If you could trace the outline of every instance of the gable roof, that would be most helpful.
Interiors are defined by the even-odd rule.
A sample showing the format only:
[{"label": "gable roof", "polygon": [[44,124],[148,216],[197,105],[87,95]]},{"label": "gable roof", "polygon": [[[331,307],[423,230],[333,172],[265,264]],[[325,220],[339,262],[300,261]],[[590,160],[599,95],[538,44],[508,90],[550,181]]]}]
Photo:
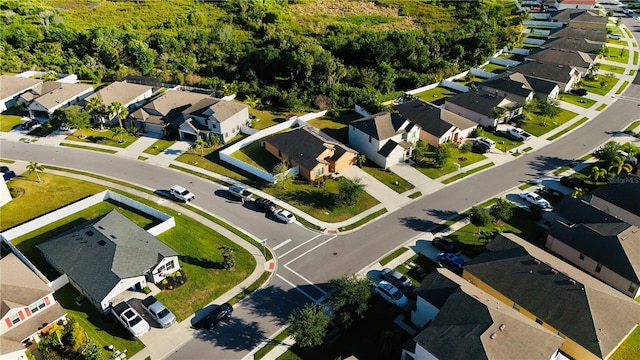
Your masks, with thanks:
[{"label": "gable roof", "polygon": [[105,215],[81,225],[62,235],[41,244],[37,246],[47,259],[66,274],[94,299],[100,301],[116,286],[121,279],[142,276],[164,258],[178,255],[174,250],[134,223],[116,210],[112,210]]},{"label": "gable roof", "polygon": [[183,114],[193,115],[200,117],[207,117],[204,113],[208,110],[213,111],[213,117],[220,122],[224,121],[246,108],[249,106],[238,102],[222,100],[217,98],[208,97],[199,100],[187,109],[183,110]]},{"label": "gable roof", "polygon": [[442,274],[438,271],[432,271],[425,277],[419,287],[415,291],[415,295],[422,298],[437,308],[441,308],[449,297],[461,286]]},{"label": "gable roof", "polygon": [[554,30],[550,32],[549,38],[562,38],[562,37],[587,39],[596,42],[605,43],[607,38],[606,26],[594,28],[590,28],[584,27],[579,24],[575,24],[569,23],[567,26]]},{"label": "gable roof", "polygon": [[43,82],[42,80],[29,78],[6,75],[0,75],[0,99],[4,99],[15,95],[27,90],[27,89],[36,85]]},{"label": "gable roof", "polygon": [[3,296],[0,300],[0,318],[4,317],[10,309],[26,307],[54,291],[46,285],[43,280],[32,271],[14,254],[11,253],[0,260],[0,292]]},{"label": "gable roof", "polygon": [[566,23],[573,22],[578,22],[591,23],[602,24],[606,25],[608,22],[608,18],[597,13],[596,12],[583,9],[565,9],[555,13],[551,18],[553,20]]},{"label": "gable roof", "polygon": [[491,117],[493,108],[498,107],[505,109],[511,109],[519,106],[516,102],[509,99],[509,98],[478,89],[473,89],[467,92],[457,94],[445,100],[446,101],[460,106],[486,116]]},{"label": "gable roof", "polygon": [[600,187],[592,192],[592,195],[604,200],[636,215],[640,216],[640,193],[640,177],[632,174],[624,174],[618,176],[605,185]]},{"label": "gable roof", "polygon": [[152,100],[141,108],[131,114],[132,118],[140,119],[150,123],[159,124],[172,122],[178,118],[182,119],[182,112],[194,104],[204,99],[211,98],[209,95],[190,92],[186,91],[168,90],[163,93],[159,96]]},{"label": "gable roof", "polygon": [[419,126],[425,131],[439,138],[453,127],[461,129],[469,129],[477,126],[477,123],[465,118],[450,111],[418,99],[415,99],[410,101],[404,102],[393,107],[402,115]]},{"label": "gable roof", "polygon": [[524,58],[528,60],[530,59],[541,62],[551,63],[588,69],[595,59],[589,54],[583,52],[554,48],[544,48],[532,52]]},{"label": "gable roof", "polygon": [[94,88],[90,85],[84,84],[77,84],[57,82],[45,82],[40,90],[40,96],[37,96],[34,100],[45,108],[48,109],[52,108],[58,105],[62,102],[66,102],[74,98],[90,91]]},{"label": "gable roof", "polygon": [[519,72],[525,75],[557,82],[567,84],[571,78],[570,74],[574,67],[555,63],[534,61],[525,61],[510,70],[513,72]]},{"label": "gable roof", "polygon": [[434,271],[422,282],[433,281],[437,284],[446,284],[443,288],[450,292],[433,321],[414,338],[415,342],[439,359],[516,359],[527,353],[527,359],[549,359],[562,344],[563,339],[544,328],[472,285],[464,282],[459,285],[444,276],[445,272]]},{"label": "gable roof", "polygon": [[555,89],[558,85],[557,83],[549,80],[536,77],[528,75],[524,75],[526,79],[531,86],[535,93],[540,94],[551,94]]},{"label": "gable roof", "polygon": [[116,81],[103,88],[86,98],[87,101],[95,97],[101,98],[103,102],[107,106],[115,101],[119,102],[126,106],[137,99],[146,92],[151,90],[152,86],[141,85],[130,83]]},{"label": "gable roof", "polygon": [[596,42],[587,39],[581,38],[577,38],[564,37],[560,38],[553,38],[546,41],[540,48],[551,48],[564,49],[572,51],[578,51],[586,53],[595,54],[599,52],[603,45],[602,43]]},{"label": "gable roof", "polygon": [[600,358],[606,358],[635,327],[640,320],[640,305],[588,275],[539,249],[512,234],[500,234],[486,246],[487,250],[465,265],[464,272],[470,274],[523,308]]},{"label": "gable roof", "polygon": [[403,115],[396,113],[385,111],[360,119],[349,122],[349,125],[378,140],[385,140],[400,134],[406,133],[409,122]]},{"label": "gable roof", "polygon": [[333,154],[329,157],[333,160],[339,160],[347,151],[357,155],[357,151],[353,150],[311,126],[304,126],[282,133],[275,134],[266,138],[265,141],[273,146],[292,160],[309,170],[314,168],[320,163],[328,163],[325,159],[318,158],[328,149],[333,149]]},{"label": "gable roof", "polygon": [[505,72],[483,81],[479,85],[481,88],[485,86],[491,87],[491,88],[524,97],[529,96],[533,92],[533,88],[527,79],[523,74],[517,72],[513,73],[509,73]]},{"label": "gable roof", "polygon": [[594,6],[596,5],[596,1],[594,0],[556,0],[560,3],[566,5],[590,5]]}]

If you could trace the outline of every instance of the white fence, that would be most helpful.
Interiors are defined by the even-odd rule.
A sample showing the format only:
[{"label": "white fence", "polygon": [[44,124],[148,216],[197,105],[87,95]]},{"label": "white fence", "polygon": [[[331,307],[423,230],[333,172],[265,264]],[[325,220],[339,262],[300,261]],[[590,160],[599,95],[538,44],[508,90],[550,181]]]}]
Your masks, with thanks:
[{"label": "white fence", "polygon": [[439,86],[451,89],[462,92],[468,92],[469,88],[466,86],[462,84],[447,80],[444,80],[440,82]]},{"label": "white fence", "polygon": [[56,291],[63,287],[69,283],[69,279],[66,274],[62,274],[61,276],[54,280],[48,283],[47,285],[55,291]]},{"label": "white fence", "polygon": [[497,75],[497,74],[480,69],[476,68],[471,68],[473,69],[470,69],[471,74],[480,78],[488,79],[493,77]]},{"label": "white fence", "polygon": [[529,49],[521,48],[513,48],[506,51],[509,53],[521,55],[529,55],[530,51]]},{"label": "white fence", "polygon": [[546,41],[547,40],[539,39],[530,38],[526,38],[522,40],[524,44],[539,45],[539,46],[543,45]]},{"label": "white fence", "polygon": [[531,18],[537,20],[549,20],[551,17],[549,13],[530,13]]},{"label": "white fence", "polygon": [[513,67],[517,66],[521,62],[512,60],[494,57],[493,56],[490,60],[491,63],[496,64],[503,66],[509,67]]},{"label": "white fence", "polygon": [[521,23],[525,26],[539,26],[550,27],[559,28],[563,26],[564,26],[564,24],[559,22],[546,21],[532,20],[526,20]]},{"label": "white fence", "polygon": [[[297,126],[302,126],[306,125],[306,121],[315,118],[326,115],[326,111],[315,113],[310,113],[297,117],[295,117],[283,123],[272,126],[257,132],[219,152],[219,156],[221,160],[233,165],[258,177],[270,183],[276,183],[276,179],[273,174],[253,166],[231,156],[232,153],[261,139],[272,134]],[[296,176],[299,169],[295,168],[288,171],[295,171]]]}]

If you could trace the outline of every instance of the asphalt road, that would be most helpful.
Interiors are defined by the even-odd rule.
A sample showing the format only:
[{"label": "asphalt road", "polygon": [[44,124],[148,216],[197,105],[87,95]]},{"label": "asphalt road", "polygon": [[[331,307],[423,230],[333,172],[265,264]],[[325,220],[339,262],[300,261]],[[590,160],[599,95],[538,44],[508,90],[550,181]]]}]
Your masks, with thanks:
[{"label": "asphalt road", "polygon": [[[554,169],[591,151],[634,120],[640,118],[640,79],[638,75],[620,99],[608,107],[596,118],[567,135],[539,150],[520,156],[512,161],[447,186],[438,192],[422,197],[405,207],[376,220],[358,231],[345,235],[331,236],[318,234],[297,225],[280,224],[257,210],[227,198],[219,185],[175,170],[156,167],[136,160],[62,147],[51,148],[46,146],[3,141],[1,145],[2,157],[74,168],[113,177],[153,189],[167,189],[174,184],[182,184],[197,195],[193,204],[202,208],[260,238],[269,238],[268,243],[278,254],[278,270],[271,283],[236,306],[232,320],[211,332],[202,332],[172,355],[170,359],[240,359],[283,324],[292,309],[306,302],[322,298],[326,293],[328,279],[359,271],[381,256],[450,217],[527,180]],[[640,22],[625,17],[624,22],[633,31],[637,41],[640,30]]]}]

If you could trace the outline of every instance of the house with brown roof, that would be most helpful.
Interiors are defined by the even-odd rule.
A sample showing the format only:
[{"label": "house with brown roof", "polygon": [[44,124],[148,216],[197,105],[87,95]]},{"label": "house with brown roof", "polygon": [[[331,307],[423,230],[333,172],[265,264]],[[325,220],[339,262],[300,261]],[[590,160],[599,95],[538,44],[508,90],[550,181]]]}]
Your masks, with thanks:
[{"label": "house with brown roof", "polygon": [[20,99],[27,105],[27,109],[31,118],[35,118],[48,120],[52,118],[52,114],[57,110],[72,105],[76,104],[88,96],[93,92],[93,86],[86,84],[77,84],[54,81],[45,82],[20,95]]},{"label": "house with brown roof", "polygon": [[638,226],[632,225],[583,201],[568,196],[560,202],[554,209],[555,220],[549,230],[545,245],[546,248],[562,257],[577,267],[628,296],[634,298],[640,295],[640,230]]},{"label": "house with brown roof", "polygon": [[404,161],[410,158],[416,142],[418,141],[420,128],[400,114],[385,111],[349,123],[349,146],[366,156],[366,158],[384,169]]},{"label": "house with brown roof", "polygon": [[248,127],[250,124],[248,106],[240,102],[223,100],[216,98],[208,97],[199,100],[186,109],[182,111],[183,117],[185,121],[178,128],[179,134],[181,139],[193,139],[202,138],[208,140],[212,135],[217,135],[222,142],[226,142],[240,133],[241,127]]},{"label": "house with brown roof", "polygon": [[559,350],[575,359],[607,359],[634,330],[640,321],[640,304],[600,281],[513,234],[504,233],[499,235],[486,246],[486,251],[469,261],[463,268],[463,279],[476,286],[525,316],[564,339]]},{"label": "house with brown roof", "polygon": [[438,269],[429,274],[423,281],[417,292],[416,306],[412,312],[412,323],[414,313],[420,313],[426,310],[430,313],[423,329],[419,331],[415,337],[403,347],[402,359],[517,359],[521,358],[546,360],[557,359],[558,351],[563,342],[563,338],[520,313],[446,269]]},{"label": "house with brown roof", "polygon": [[555,6],[558,10],[571,9],[591,9],[595,8],[597,4],[596,0],[555,0]]},{"label": "house with brown roof", "polygon": [[297,167],[299,175],[310,181],[339,171],[356,163],[357,152],[311,126],[304,126],[284,132],[275,134],[264,139],[264,149],[281,161],[287,163],[293,168]]},{"label": "house with brown roof", "polygon": [[600,187],[591,193],[591,197],[590,204],[625,221],[630,224],[640,226],[640,175],[624,174],[618,176],[605,185]]},{"label": "house with brown roof", "polygon": [[[99,90],[86,98],[85,100],[89,101],[93,98],[100,98],[107,107],[114,102],[118,102],[127,108],[130,113],[132,111],[141,105],[144,101],[152,96],[152,86],[140,85],[131,83],[116,81]],[[105,119],[103,123],[105,125],[114,125],[116,122],[116,118],[114,114],[109,119]]]},{"label": "house with brown roof", "polygon": [[0,358],[21,360],[26,359],[25,351],[33,343],[39,342],[41,334],[46,332],[53,324],[59,321],[66,321],[66,312],[56,301],[53,295],[54,291],[37,275],[13,253],[9,253],[0,260],[0,311],[2,319],[0,323]]},{"label": "house with brown roof", "polygon": [[20,95],[25,92],[30,90],[43,83],[43,81],[39,79],[34,79],[26,77],[21,77],[6,75],[0,75],[0,112],[3,112],[9,108],[15,106]]},{"label": "house with brown roof", "polygon": [[[521,114],[522,112],[523,104],[502,95],[493,93],[478,89],[473,89],[467,92],[458,94],[446,99],[444,107],[446,110],[470,120],[484,127],[495,128],[498,124],[503,123]],[[497,109],[502,112],[496,112]]]},{"label": "house with brown roof", "polygon": [[415,99],[393,106],[398,112],[420,128],[420,139],[435,147],[439,147],[441,144],[449,142],[460,143],[470,136],[478,124],[462,116],[456,114],[450,111],[419,99]]}]

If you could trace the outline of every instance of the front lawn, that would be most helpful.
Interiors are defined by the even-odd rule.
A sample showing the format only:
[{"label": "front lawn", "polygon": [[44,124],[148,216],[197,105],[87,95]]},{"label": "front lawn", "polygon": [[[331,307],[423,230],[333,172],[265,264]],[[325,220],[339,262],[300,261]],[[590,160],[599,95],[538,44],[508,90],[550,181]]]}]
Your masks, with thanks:
[{"label": "front lawn", "polygon": [[263,188],[262,190],[290,204],[300,210],[322,221],[329,222],[338,222],[346,220],[367,210],[380,203],[375,198],[365,192],[362,197],[356,204],[351,206],[339,204],[335,198],[339,191],[339,185],[340,181],[351,181],[347,179],[341,178],[334,180],[328,177],[324,183],[324,187],[317,187],[305,180],[295,180],[286,185],[284,190],[281,184],[276,184]]},{"label": "front lawn", "polygon": [[173,140],[159,139],[152,145],[148,148],[144,150],[144,154],[145,153],[153,155],[157,155],[161,153],[168,148],[174,144],[175,144],[175,141]]},{"label": "front lawn", "polygon": [[80,130],[76,130],[70,135],[65,138],[65,140],[70,140],[74,141],[92,143],[116,147],[125,148],[138,139],[128,133],[122,136],[124,143],[119,143],[120,136],[114,137],[110,129],[101,130],[85,129],[81,131],[83,136],[82,138]]},{"label": "front lawn", "polygon": [[609,48],[608,55],[606,56],[606,60],[627,64],[629,60],[629,51],[630,50],[625,47],[623,48]]},{"label": "front lawn", "polygon": [[261,130],[277,124],[286,121],[286,114],[278,112],[273,112],[266,110],[251,110],[251,115],[255,116],[256,120],[252,121],[252,128],[257,130]]},{"label": "front lawn", "polygon": [[309,120],[308,124],[315,127],[331,137],[345,144],[348,144],[348,125],[351,121],[363,118],[364,117],[351,109],[339,111],[337,116],[324,115],[325,116]]},{"label": "front lawn", "polygon": [[529,133],[535,136],[540,136],[558,127],[577,116],[579,114],[563,109],[562,109],[559,115],[552,119],[548,119],[544,118],[535,112],[523,111],[524,114],[527,115],[528,120],[521,123],[520,127]]},{"label": "front lawn", "polygon": [[596,101],[585,97],[568,93],[562,93],[564,94],[559,94],[558,99],[562,101],[588,109],[596,103]]},{"label": "front lawn", "polygon": [[377,166],[369,161],[367,161],[362,167],[363,170],[376,179],[395,191],[401,194],[405,192],[416,187],[398,175],[391,171],[383,169]]},{"label": "front lawn", "polygon": [[5,132],[9,132],[15,128],[20,126],[25,122],[22,119],[22,117],[28,114],[20,110],[16,107],[12,107],[3,112],[0,116],[0,131]]},{"label": "front lawn", "polygon": [[263,140],[259,139],[231,154],[232,157],[251,165],[266,172],[270,173],[274,166],[281,161],[267,151],[261,144]]},{"label": "front lawn", "polygon": [[494,74],[497,74],[504,73],[507,69],[506,67],[498,64],[490,63],[481,69],[488,72],[496,73]]},{"label": "front lawn", "polygon": [[497,132],[493,133],[488,131],[483,131],[482,137],[488,138],[492,140],[496,143],[496,147],[493,151],[503,151],[505,152],[519,146],[523,144],[523,142],[516,141],[511,139],[501,132]]},{"label": "front lawn", "polygon": [[616,66],[607,64],[601,64],[599,65],[600,71],[611,72],[620,74],[624,74],[624,73],[626,69],[625,67]]},{"label": "front lawn", "polygon": [[462,154],[459,149],[455,148],[451,150],[451,156],[447,161],[444,166],[440,168],[436,167],[433,161],[435,154],[435,148],[429,145],[429,148],[425,155],[424,159],[413,164],[416,169],[432,179],[435,179],[455,171],[459,169],[487,158],[483,155],[472,152],[469,152]]},{"label": "front lawn", "polygon": [[600,75],[597,80],[582,79],[583,87],[590,92],[600,95],[605,96],[615,85],[619,80],[619,79],[609,76],[604,75],[604,76]]},{"label": "front lawn", "polygon": [[436,88],[419,93],[414,95],[423,100],[432,103],[436,105],[443,105],[446,99],[455,95],[460,92],[454,90],[442,87],[436,87]]}]

